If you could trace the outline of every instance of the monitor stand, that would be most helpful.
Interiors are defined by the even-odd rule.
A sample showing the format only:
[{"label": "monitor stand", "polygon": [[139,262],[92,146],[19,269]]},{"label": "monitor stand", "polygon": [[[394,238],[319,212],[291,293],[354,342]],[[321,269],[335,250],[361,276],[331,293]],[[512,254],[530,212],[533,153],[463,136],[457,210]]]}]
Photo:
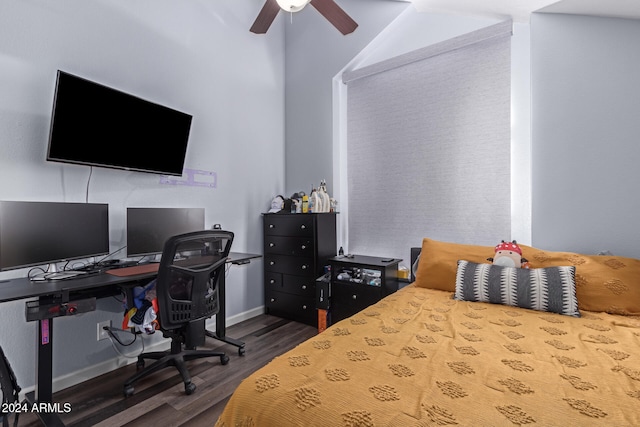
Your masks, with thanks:
[{"label": "monitor stand", "polygon": [[63,270],[58,269],[57,263],[49,263],[46,268],[45,271],[45,273],[56,273]]},{"label": "monitor stand", "polygon": [[42,268],[44,271],[40,273],[34,274],[33,276],[29,276],[30,281],[46,281],[47,277],[46,276],[50,273],[57,273],[58,271],[57,264],[55,263],[51,263],[46,265],[46,268]]}]

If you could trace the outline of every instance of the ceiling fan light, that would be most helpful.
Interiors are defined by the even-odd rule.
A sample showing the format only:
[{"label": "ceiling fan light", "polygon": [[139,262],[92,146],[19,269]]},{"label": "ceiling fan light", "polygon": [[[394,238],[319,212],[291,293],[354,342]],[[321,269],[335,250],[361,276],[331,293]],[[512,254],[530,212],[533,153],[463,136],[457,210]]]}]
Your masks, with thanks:
[{"label": "ceiling fan light", "polygon": [[288,12],[297,12],[303,9],[307,4],[311,0],[276,0],[281,9]]}]

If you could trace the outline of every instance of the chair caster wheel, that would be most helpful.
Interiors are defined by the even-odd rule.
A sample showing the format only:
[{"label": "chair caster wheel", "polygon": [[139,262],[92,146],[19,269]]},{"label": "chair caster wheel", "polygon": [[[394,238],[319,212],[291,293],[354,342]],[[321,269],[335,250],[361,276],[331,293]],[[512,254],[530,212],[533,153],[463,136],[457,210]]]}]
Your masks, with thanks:
[{"label": "chair caster wheel", "polygon": [[127,397],[131,397],[134,393],[134,387],[132,386],[125,386],[124,391],[124,396]]},{"label": "chair caster wheel", "polygon": [[244,356],[245,354],[245,349],[244,347],[240,347],[238,350],[238,355],[240,356]]},{"label": "chair caster wheel", "polygon": [[185,393],[186,395],[190,395],[195,391],[196,387],[196,385],[192,383],[187,383],[189,384],[185,384]]},{"label": "chair caster wheel", "polygon": [[138,360],[136,363],[136,370],[140,370],[144,368],[145,364],[144,360]]},{"label": "chair caster wheel", "polygon": [[228,364],[229,360],[230,360],[228,356],[226,355],[222,355],[224,356],[220,356],[220,360],[222,365],[224,365]]}]

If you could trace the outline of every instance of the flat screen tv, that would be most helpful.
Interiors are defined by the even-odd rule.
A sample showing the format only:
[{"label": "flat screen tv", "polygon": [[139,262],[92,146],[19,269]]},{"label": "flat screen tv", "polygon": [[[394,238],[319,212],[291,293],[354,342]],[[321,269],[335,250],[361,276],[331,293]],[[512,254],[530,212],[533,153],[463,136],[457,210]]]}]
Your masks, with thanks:
[{"label": "flat screen tv", "polygon": [[108,205],[95,203],[78,203],[22,201],[0,201],[0,270],[7,270],[103,255],[109,254],[109,236]]},{"label": "flat screen tv", "polygon": [[47,160],[51,161],[113,168],[178,176],[182,175],[192,119],[191,115],[140,98],[59,70],[57,76],[47,153]]},{"label": "flat screen tv", "polygon": [[205,208],[196,208],[128,207],[126,215],[127,256],[155,255],[163,252],[165,242],[172,236],[185,233],[204,230],[205,224]]}]

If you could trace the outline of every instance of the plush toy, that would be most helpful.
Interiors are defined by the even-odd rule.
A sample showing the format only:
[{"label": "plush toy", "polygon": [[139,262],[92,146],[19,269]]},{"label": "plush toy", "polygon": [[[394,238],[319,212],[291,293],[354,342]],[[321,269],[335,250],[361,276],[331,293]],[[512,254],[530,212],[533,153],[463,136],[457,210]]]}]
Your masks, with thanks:
[{"label": "plush toy", "polygon": [[494,257],[486,258],[495,265],[511,267],[525,268],[529,268],[528,260],[522,257],[522,250],[514,239],[512,242],[505,242],[503,239],[495,248],[495,253]]}]

